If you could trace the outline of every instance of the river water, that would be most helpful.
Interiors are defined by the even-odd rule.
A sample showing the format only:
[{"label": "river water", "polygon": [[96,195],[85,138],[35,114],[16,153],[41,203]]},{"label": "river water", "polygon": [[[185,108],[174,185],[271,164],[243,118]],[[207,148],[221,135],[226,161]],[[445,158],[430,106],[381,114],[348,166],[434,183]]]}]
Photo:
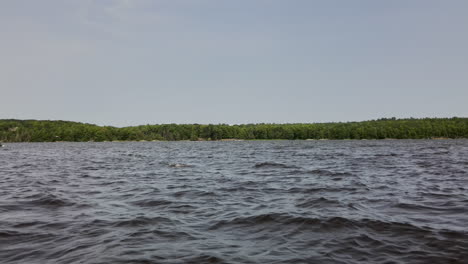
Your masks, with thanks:
[{"label": "river water", "polygon": [[468,263],[468,140],[373,140],[369,141],[253,141],[231,142],[127,142],[105,143],[14,143],[0,149],[0,263],[299,263]]}]

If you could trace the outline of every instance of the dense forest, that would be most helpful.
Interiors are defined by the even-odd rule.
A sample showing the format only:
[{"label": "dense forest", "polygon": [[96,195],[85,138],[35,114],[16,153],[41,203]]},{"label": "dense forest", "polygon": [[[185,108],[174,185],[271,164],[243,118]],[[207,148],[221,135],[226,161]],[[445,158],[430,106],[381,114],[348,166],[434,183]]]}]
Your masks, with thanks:
[{"label": "dense forest", "polygon": [[122,128],[107,126],[100,126],[76,122],[62,121],[18,120],[10,119],[0,120],[0,142],[44,142],[67,141],[125,141],[178,140],[212,140],[235,139],[257,140],[266,139],[390,139],[418,139],[441,138],[468,138],[468,118],[455,118],[448,118],[401,119],[389,118],[360,122],[273,124],[246,124],[242,125],[212,124],[207,125],[197,124],[174,124],[146,125]]}]

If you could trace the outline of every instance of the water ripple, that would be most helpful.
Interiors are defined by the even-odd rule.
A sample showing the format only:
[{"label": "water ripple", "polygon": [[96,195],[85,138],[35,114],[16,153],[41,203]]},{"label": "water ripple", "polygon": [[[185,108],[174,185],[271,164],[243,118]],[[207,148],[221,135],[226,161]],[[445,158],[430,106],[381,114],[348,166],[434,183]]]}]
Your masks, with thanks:
[{"label": "water ripple", "polygon": [[373,141],[262,141],[218,142],[24,143],[9,144],[8,150],[0,150],[0,263],[468,263],[468,207],[468,162],[468,140],[462,140],[377,140]]}]

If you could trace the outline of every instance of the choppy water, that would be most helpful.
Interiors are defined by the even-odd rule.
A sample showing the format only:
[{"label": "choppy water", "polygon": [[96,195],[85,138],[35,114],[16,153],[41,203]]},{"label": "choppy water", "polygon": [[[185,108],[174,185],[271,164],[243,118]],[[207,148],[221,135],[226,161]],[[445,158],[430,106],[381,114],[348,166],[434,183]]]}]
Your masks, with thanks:
[{"label": "choppy water", "polygon": [[65,143],[11,144],[0,150],[0,263],[468,263],[468,140],[416,141],[387,141],[270,141],[248,142],[157,142],[135,143]]}]

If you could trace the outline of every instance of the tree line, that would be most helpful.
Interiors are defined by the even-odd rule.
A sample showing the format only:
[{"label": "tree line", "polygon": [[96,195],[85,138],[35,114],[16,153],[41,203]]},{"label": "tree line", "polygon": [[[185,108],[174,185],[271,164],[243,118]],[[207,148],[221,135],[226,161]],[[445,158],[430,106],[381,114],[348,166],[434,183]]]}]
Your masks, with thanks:
[{"label": "tree line", "polygon": [[286,139],[290,140],[303,139],[415,139],[442,138],[468,138],[468,118],[455,118],[424,118],[420,119],[410,118],[406,119],[386,118],[375,120],[356,122],[311,123],[275,124],[262,123],[258,124],[230,125],[226,124],[171,124],[145,125],[121,128],[109,126],[100,126],[84,123],[65,121],[26,120],[6,119],[0,120],[0,142],[45,142],[68,141],[80,142],[91,141],[119,141],[186,140],[212,140],[235,139],[253,140]]}]

